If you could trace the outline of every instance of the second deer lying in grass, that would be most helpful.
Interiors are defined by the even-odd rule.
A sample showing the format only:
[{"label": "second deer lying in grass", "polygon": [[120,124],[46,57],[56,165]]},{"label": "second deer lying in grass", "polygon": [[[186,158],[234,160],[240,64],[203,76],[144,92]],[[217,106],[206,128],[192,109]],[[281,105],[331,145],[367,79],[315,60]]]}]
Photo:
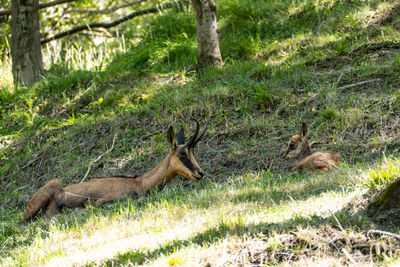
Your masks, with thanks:
[{"label": "second deer lying in grass", "polygon": [[308,141],[307,134],[307,125],[303,122],[300,134],[293,135],[289,141],[288,146],[282,153],[282,158],[288,160],[292,159],[296,159],[297,161],[296,165],[290,169],[290,172],[293,172],[297,170],[304,169],[326,172],[333,167],[337,167],[342,159],[341,154],[335,152],[327,151],[316,152],[312,153],[311,148]]},{"label": "second deer lying in grass", "polygon": [[195,133],[186,144],[183,129],[180,130],[176,136],[172,127],[168,129],[167,135],[170,146],[170,152],[156,167],[143,175],[135,178],[117,177],[100,178],[81,183],[68,186],[63,188],[59,179],[54,179],[50,181],[36,192],[29,202],[24,212],[23,220],[26,222],[34,218],[41,210],[49,217],[55,215],[58,211],[64,207],[72,208],[85,206],[89,204],[99,205],[119,199],[125,196],[140,196],[144,195],[151,189],[169,181],[178,175],[190,180],[198,182],[203,176],[204,172],[200,167],[195,158],[194,149],[196,145],[205,133],[207,125],[203,130],[199,136],[199,124],[195,119],[196,125]]}]

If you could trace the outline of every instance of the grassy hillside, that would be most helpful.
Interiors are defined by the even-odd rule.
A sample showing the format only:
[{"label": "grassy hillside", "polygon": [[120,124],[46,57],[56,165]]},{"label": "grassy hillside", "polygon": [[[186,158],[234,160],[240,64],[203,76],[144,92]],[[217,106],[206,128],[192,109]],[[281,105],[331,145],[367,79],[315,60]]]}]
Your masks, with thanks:
[{"label": "grassy hillside", "polygon": [[[348,265],[395,264],[399,258],[400,243],[391,238],[365,235],[369,229],[379,229],[399,233],[398,226],[373,220],[365,215],[364,209],[369,198],[387,183],[399,176],[400,90],[400,7],[397,1],[368,1],[328,0],[321,1],[217,0],[222,54],[225,63],[222,69],[206,69],[200,77],[191,71],[196,62],[196,34],[194,15],[188,10],[168,11],[154,19],[133,38],[121,37],[111,45],[98,48],[70,46],[62,59],[44,49],[47,70],[42,81],[31,88],[13,88],[9,60],[5,58],[0,70],[0,265],[103,265],[202,266],[299,265]],[[166,130],[171,125],[191,131],[190,116],[209,123],[209,129],[197,149],[198,162],[207,173],[207,178],[196,184],[177,178],[162,190],[156,190],[136,201],[127,199],[102,207],[90,207],[85,210],[66,210],[51,220],[39,219],[27,225],[20,225],[23,209],[34,192],[52,178],[59,177],[65,185],[80,182],[90,166],[89,178],[126,174],[140,174],[154,167],[168,152]],[[329,174],[287,172],[294,163],[279,158],[290,136],[298,132],[302,121],[308,122],[311,141],[319,141],[315,149],[329,149],[343,153],[346,162]],[[114,135],[117,139],[112,151],[105,153],[112,146]],[[94,162],[103,153],[101,160]]]}]

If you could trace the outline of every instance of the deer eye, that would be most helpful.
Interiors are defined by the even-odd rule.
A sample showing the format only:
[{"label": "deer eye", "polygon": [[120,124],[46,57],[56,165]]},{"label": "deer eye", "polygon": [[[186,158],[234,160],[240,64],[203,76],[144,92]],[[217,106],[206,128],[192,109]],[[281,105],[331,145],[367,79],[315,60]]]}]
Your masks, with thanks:
[{"label": "deer eye", "polygon": [[295,145],[292,143],[289,145],[289,148],[294,148]]}]

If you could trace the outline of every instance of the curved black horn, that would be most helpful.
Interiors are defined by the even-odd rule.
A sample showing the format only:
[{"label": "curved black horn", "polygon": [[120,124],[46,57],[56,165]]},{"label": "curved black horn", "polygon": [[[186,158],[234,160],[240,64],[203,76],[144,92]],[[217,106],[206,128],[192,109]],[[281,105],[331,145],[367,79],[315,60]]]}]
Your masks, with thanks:
[{"label": "curved black horn", "polygon": [[206,123],[203,130],[200,134],[196,140],[193,144],[193,147],[197,145],[196,144],[200,141],[207,129],[208,125],[207,123]]},{"label": "curved black horn", "polygon": [[197,120],[193,118],[191,119],[194,120],[196,124],[196,126],[194,134],[190,139],[186,145],[187,147],[191,147],[194,146],[195,141],[199,131],[199,124]]}]

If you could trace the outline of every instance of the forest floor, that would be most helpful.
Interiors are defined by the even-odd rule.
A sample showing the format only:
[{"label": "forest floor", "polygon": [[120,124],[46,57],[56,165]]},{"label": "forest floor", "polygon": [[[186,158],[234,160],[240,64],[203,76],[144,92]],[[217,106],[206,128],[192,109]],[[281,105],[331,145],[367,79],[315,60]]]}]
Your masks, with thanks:
[{"label": "forest floor", "polygon": [[[193,13],[170,11],[157,17],[147,26],[152,33],[128,48],[111,47],[107,57],[99,59],[94,49],[82,50],[71,47],[69,60],[47,64],[44,79],[31,88],[13,88],[7,61],[1,66],[0,98],[0,266],[32,265],[183,266],[343,266],[397,265],[399,261],[400,242],[388,236],[366,233],[375,229],[400,234],[399,226],[367,216],[366,208],[370,200],[383,188],[400,175],[400,18],[400,6],[397,1],[255,1],[222,1],[218,3],[222,53],[225,63],[221,69],[209,68],[198,75],[192,71],[196,57],[196,37]],[[140,174],[154,167],[169,151],[166,132],[171,124],[176,130],[183,126],[188,136],[192,130],[191,117],[197,118],[203,126],[208,121],[208,130],[196,149],[198,162],[208,175],[197,184],[178,177],[164,187],[134,201],[126,198],[106,206],[83,209],[66,209],[51,220],[40,218],[28,224],[20,224],[24,208],[32,195],[50,179],[58,178],[66,185],[80,182],[90,166],[88,178]],[[308,172],[288,173],[294,162],[281,159],[280,155],[291,135],[299,133],[302,121],[308,124],[310,140],[317,141],[314,150],[327,149],[339,152],[345,157],[340,167],[325,174]]]}]

